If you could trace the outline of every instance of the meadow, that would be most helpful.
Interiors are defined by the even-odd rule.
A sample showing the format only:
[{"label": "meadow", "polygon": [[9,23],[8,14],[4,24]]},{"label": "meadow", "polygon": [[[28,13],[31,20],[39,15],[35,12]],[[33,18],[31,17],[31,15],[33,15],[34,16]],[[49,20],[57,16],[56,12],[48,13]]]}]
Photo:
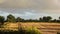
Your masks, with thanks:
[{"label": "meadow", "polygon": [[15,31],[15,32],[20,30],[21,26],[24,31],[28,29],[28,28],[31,29],[35,28],[39,30],[38,31],[42,33],[43,34],[57,34],[58,31],[60,34],[60,23],[54,23],[42,22],[35,22],[37,23],[33,22],[23,22],[11,23],[6,22],[5,24],[4,22],[4,26],[3,24],[1,29],[0,27],[0,30],[5,31]]}]

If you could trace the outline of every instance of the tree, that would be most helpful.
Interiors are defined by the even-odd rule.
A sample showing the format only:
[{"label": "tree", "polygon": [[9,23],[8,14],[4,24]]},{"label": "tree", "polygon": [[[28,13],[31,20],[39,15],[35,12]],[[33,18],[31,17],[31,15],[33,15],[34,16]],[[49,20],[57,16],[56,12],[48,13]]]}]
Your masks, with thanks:
[{"label": "tree", "polygon": [[18,22],[22,21],[22,18],[18,17],[17,16],[16,22]]},{"label": "tree", "polygon": [[45,22],[47,22],[47,17],[45,15],[43,18],[44,23]]},{"label": "tree", "polygon": [[0,23],[3,24],[5,19],[3,16],[0,16]]},{"label": "tree", "polygon": [[53,17],[47,16],[48,17],[44,16],[43,19],[44,22],[49,22],[52,18]]},{"label": "tree", "polygon": [[60,20],[60,17],[59,18]]},{"label": "tree", "polygon": [[50,21],[52,18],[53,17],[47,16],[47,20]]},{"label": "tree", "polygon": [[44,20],[41,18],[39,18],[39,21],[42,22]]},{"label": "tree", "polygon": [[59,23],[60,21],[60,16],[59,18]]},{"label": "tree", "polygon": [[10,14],[7,16],[7,22],[16,22],[16,20],[14,16]]}]

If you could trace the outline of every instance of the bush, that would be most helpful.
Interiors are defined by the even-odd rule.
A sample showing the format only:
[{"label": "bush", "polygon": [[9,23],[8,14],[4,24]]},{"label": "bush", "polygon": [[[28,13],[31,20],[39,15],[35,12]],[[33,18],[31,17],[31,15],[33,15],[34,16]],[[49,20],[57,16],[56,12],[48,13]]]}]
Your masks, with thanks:
[{"label": "bush", "polygon": [[39,30],[35,27],[26,27],[28,28],[21,27],[19,31],[20,34],[41,34]]},{"label": "bush", "polygon": [[41,34],[39,30],[35,27],[31,27],[33,28],[28,28],[27,30],[27,34]]}]

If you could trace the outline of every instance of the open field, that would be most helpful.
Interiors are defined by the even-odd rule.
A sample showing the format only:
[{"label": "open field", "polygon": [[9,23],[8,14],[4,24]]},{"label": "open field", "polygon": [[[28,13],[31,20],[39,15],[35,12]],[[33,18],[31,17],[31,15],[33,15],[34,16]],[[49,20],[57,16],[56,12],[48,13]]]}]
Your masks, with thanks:
[{"label": "open field", "polygon": [[[4,25],[4,28],[2,28],[2,31],[4,29],[4,30],[19,30],[20,26],[24,26],[24,27],[37,27],[37,29],[39,29],[42,32],[42,34],[56,34],[57,32],[60,32],[60,23],[48,23],[46,22],[47,23],[37,22],[36,24],[35,22],[29,22],[30,23],[26,22],[26,23],[18,22],[18,23],[8,23]],[[1,29],[1,28],[0,29]]]},{"label": "open field", "polygon": [[[19,23],[23,25],[21,26],[26,26],[27,27],[32,26],[36,27],[44,34],[57,34],[57,32],[60,32],[60,23],[44,23],[40,22],[36,23],[32,22],[34,23]],[[20,26],[20,25],[19,24],[19,26]]]}]

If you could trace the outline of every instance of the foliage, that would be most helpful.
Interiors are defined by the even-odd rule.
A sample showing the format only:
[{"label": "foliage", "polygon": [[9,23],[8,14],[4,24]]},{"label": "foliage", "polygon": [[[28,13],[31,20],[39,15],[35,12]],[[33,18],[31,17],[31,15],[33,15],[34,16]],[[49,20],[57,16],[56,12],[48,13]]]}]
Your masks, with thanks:
[{"label": "foliage", "polygon": [[35,27],[32,27],[27,29],[27,34],[41,34],[39,30]]},{"label": "foliage", "polygon": [[17,17],[16,20],[16,22],[20,22],[25,20],[19,17]]},{"label": "foliage", "polygon": [[20,34],[41,34],[41,32],[35,27],[29,27],[23,28],[25,27],[20,27],[20,31],[19,29]]},{"label": "foliage", "polygon": [[[4,21],[7,22],[59,22],[60,24],[60,16],[58,20],[57,19],[53,19],[53,21],[51,16],[44,16],[40,18],[38,19],[40,20],[36,19],[26,19],[26,20],[22,18],[19,17],[15,18],[16,17],[10,14],[6,17],[8,18]],[[2,16],[0,16],[0,23],[3,23],[5,18]]]},{"label": "foliage", "polygon": [[53,18],[49,16],[44,16],[43,18],[39,18],[39,20],[44,22],[48,22]]},{"label": "foliage", "polygon": [[10,14],[7,16],[7,22],[16,22],[16,20],[14,16]]},{"label": "foliage", "polygon": [[3,24],[5,19],[3,16],[0,16],[0,23]]}]

